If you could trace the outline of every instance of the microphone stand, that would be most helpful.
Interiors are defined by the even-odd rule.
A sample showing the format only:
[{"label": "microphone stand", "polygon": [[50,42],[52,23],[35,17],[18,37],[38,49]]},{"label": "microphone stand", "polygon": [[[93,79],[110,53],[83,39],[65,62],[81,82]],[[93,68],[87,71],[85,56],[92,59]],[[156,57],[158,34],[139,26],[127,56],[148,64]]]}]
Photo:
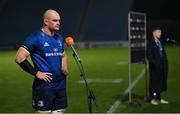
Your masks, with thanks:
[{"label": "microphone stand", "polygon": [[84,81],[87,93],[88,103],[88,107],[89,113],[92,113],[92,103],[94,102],[97,108],[96,100],[95,96],[93,92],[90,88],[87,82],[85,74],[84,68],[82,64],[81,60],[75,50],[73,46],[71,46],[71,47],[73,51],[73,56],[76,62],[80,72],[80,77],[82,77]]}]

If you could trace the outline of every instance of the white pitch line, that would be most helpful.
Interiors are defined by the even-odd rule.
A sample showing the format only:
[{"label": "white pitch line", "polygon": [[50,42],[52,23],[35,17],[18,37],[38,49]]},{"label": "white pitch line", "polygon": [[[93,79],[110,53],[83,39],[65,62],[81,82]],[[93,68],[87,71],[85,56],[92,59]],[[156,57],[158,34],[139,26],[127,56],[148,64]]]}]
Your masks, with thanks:
[{"label": "white pitch line", "polygon": [[[128,95],[129,90],[132,89],[141,78],[145,73],[145,67],[133,82],[132,85],[125,90],[121,97],[126,95],[127,93]],[[115,112],[118,107],[122,102],[120,98],[120,96],[114,103],[111,107],[107,112],[108,114],[111,113]]]},{"label": "white pitch line", "polygon": [[128,63],[128,61],[121,61],[116,63],[118,65],[127,65]]},{"label": "white pitch line", "polygon": [[[87,79],[87,83],[121,83],[122,79],[118,78],[119,79],[104,79],[97,78],[93,79]],[[84,83],[84,80],[80,80],[80,81],[77,82],[79,83]]]}]

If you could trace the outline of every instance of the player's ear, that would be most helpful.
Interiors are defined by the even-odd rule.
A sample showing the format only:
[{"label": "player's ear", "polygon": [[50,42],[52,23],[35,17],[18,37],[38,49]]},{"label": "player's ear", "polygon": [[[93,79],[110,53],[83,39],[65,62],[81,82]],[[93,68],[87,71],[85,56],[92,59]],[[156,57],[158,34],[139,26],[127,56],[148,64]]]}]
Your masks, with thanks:
[{"label": "player's ear", "polygon": [[48,19],[44,19],[44,25],[48,25]]}]

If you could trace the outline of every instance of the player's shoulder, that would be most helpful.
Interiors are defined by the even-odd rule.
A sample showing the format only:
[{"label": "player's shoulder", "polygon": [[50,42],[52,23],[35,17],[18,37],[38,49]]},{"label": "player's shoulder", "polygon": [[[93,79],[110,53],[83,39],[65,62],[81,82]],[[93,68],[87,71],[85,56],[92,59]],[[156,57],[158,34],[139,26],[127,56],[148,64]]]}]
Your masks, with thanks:
[{"label": "player's shoulder", "polygon": [[37,38],[43,37],[44,35],[42,31],[40,30],[38,30],[32,33],[32,37]]},{"label": "player's shoulder", "polygon": [[40,37],[42,37],[42,35],[40,31],[35,31],[29,35],[26,39],[29,40],[36,40]]},{"label": "player's shoulder", "polygon": [[64,40],[63,34],[62,36],[60,33],[57,33],[56,32],[55,37],[60,40]]},{"label": "player's shoulder", "polygon": [[63,37],[62,34],[58,33],[54,34],[58,37]]}]

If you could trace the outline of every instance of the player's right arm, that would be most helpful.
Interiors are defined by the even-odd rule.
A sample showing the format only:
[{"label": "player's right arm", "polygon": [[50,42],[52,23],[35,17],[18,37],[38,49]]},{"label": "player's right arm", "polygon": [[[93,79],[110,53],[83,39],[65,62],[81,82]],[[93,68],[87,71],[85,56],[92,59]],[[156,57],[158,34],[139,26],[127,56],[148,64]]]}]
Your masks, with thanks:
[{"label": "player's right arm", "polygon": [[25,71],[37,77],[38,78],[47,82],[49,82],[53,79],[49,76],[53,74],[49,73],[38,71],[35,69],[34,68],[29,62],[27,59],[28,58],[30,54],[24,47],[20,47],[17,52],[15,60],[18,65]]}]

